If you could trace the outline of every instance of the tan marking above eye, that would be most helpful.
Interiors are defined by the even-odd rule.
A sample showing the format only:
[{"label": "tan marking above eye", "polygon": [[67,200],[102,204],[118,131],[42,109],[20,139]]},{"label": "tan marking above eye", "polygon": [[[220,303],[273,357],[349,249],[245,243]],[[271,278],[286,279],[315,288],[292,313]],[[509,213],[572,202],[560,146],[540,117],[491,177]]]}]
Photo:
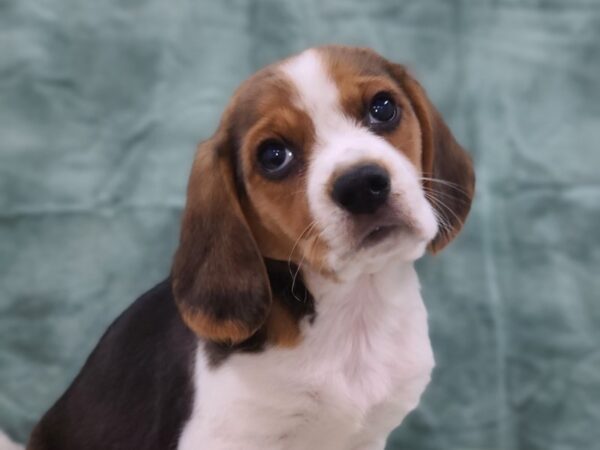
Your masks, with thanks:
[{"label": "tan marking above eye", "polygon": [[396,98],[402,95],[398,86],[391,80],[387,77],[375,77],[371,76],[369,77],[360,77],[357,83],[361,90],[363,95],[363,99],[368,101],[374,97],[379,92],[388,92]]},{"label": "tan marking above eye", "polygon": [[262,143],[271,140],[276,140],[286,143],[296,153],[296,157],[302,159],[304,154],[310,150],[310,146],[314,140],[314,128],[310,119],[305,113],[291,106],[282,105],[268,112],[255,124],[251,127],[243,138],[243,142],[242,151],[246,153],[256,153],[259,149]]}]

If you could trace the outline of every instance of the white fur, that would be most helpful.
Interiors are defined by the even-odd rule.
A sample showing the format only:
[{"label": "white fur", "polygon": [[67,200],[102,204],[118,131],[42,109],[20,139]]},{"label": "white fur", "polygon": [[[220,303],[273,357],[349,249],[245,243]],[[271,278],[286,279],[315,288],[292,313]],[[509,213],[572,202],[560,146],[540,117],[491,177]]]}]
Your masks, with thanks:
[{"label": "white fur", "polygon": [[[313,323],[301,323],[302,339],[299,345],[290,349],[273,347],[256,354],[234,354],[216,369],[209,367],[202,345],[198,347],[194,374],[195,392],[193,413],[182,434],[178,450],[212,449],[279,450],[383,450],[387,436],[417,404],[429,380],[434,363],[428,333],[427,318],[413,264],[437,231],[435,217],[424,197],[416,171],[407,158],[385,141],[343,114],[339,104],[337,88],[328,75],[317,51],[310,50],[284,63],[282,70],[292,80],[298,91],[297,105],[308,112],[316,128],[317,142],[308,171],[308,196],[311,211],[330,247],[328,262],[337,272],[340,281],[331,281],[303,267],[302,275],[315,300],[316,317]],[[334,204],[324,188],[333,172],[369,158],[384,161],[391,175],[393,204],[414,222],[416,228],[366,250],[348,251],[352,237],[349,231],[347,214]]]},{"label": "white fur", "polygon": [[326,280],[313,273],[304,273],[307,284],[317,300],[317,317],[313,324],[303,323],[303,342],[293,349],[273,348],[258,354],[235,354],[217,369],[209,369],[203,349],[199,347],[196,360],[194,410],[180,441],[179,450],[271,449],[303,450],[307,449],[342,450],[383,449],[387,435],[416,405],[429,380],[434,363],[428,336],[427,317],[419,292],[418,278],[411,264],[395,263],[378,273],[362,275],[351,282],[341,284]]},{"label": "white fur", "polygon": [[24,447],[12,441],[5,433],[0,430],[0,450],[20,450],[24,449]]}]

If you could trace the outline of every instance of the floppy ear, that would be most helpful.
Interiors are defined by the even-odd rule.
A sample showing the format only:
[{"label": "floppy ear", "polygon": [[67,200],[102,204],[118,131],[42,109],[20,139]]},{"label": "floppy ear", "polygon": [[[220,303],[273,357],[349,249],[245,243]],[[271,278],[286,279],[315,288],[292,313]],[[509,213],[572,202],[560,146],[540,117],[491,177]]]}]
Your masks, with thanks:
[{"label": "floppy ear", "polygon": [[218,132],[216,136],[201,145],[193,165],[187,192],[187,201],[183,216],[179,246],[176,252],[172,269],[173,292],[180,314],[187,325],[199,336],[213,341],[235,343],[245,340],[256,332],[266,320],[272,301],[267,274],[263,259],[240,207],[237,194],[231,153],[227,140]]},{"label": "floppy ear", "polygon": [[402,85],[409,98],[420,123],[422,140],[422,160],[423,186],[439,220],[439,232],[429,245],[429,249],[432,253],[436,253],[443,249],[460,231],[470,210],[475,187],[475,177],[471,159],[467,152],[459,145],[439,113],[429,100],[422,86],[402,68]]}]

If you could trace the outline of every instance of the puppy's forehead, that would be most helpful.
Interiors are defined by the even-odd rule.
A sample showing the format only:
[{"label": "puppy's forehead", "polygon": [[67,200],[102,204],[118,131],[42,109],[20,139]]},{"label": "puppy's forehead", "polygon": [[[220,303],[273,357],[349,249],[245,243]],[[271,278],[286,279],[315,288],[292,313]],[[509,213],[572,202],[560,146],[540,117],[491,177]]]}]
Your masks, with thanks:
[{"label": "puppy's forehead", "polygon": [[297,94],[292,100],[296,106],[305,110],[310,113],[314,120],[324,119],[324,115],[329,111],[335,110],[339,108],[339,93],[338,88],[331,75],[319,51],[315,49],[310,49],[292,58],[281,65],[280,69],[283,73],[291,82]]},{"label": "puppy's forehead", "polygon": [[313,113],[330,108],[339,107],[341,91],[347,86],[361,77],[376,76],[389,76],[385,60],[374,52],[367,49],[362,49],[339,47],[323,47],[305,51],[283,62],[279,67],[280,71],[291,81],[298,95],[295,99],[296,104]]},{"label": "puppy's forehead", "polygon": [[371,50],[346,47],[331,46],[308,49],[299,54],[268,66],[256,73],[242,84],[234,96],[229,121],[235,125],[233,131],[239,141],[255,125],[267,116],[276,116],[286,109],[296,110],[304,113],[311,123],[322,129],[338,125],[352,115],[352,110],[357,104],[358,83],[366,78],[392,78],[387,60]]}]

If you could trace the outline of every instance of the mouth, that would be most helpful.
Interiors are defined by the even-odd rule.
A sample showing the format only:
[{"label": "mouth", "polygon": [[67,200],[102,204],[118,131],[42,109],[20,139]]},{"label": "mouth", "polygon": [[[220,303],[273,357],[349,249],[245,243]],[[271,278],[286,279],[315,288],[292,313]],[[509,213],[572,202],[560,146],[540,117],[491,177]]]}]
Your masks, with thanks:
[{"label": "mouth", "polygon": [[360,241],[360,247],[369,247],[377,244],[385,240],[398,232],[402,227],[396,224],[389,225],[379,225],[372,228],[368,231]]}]

